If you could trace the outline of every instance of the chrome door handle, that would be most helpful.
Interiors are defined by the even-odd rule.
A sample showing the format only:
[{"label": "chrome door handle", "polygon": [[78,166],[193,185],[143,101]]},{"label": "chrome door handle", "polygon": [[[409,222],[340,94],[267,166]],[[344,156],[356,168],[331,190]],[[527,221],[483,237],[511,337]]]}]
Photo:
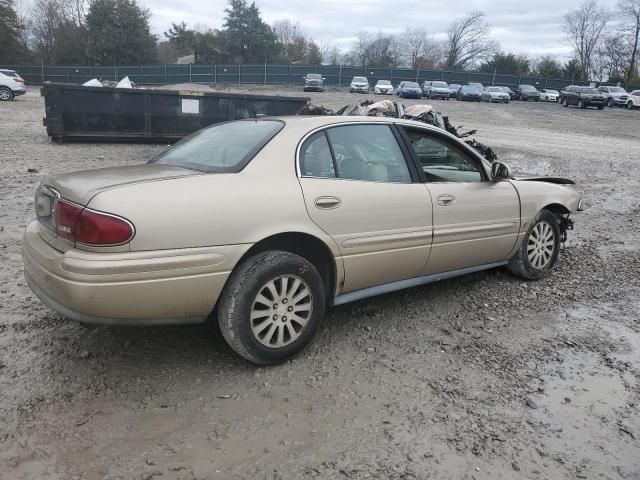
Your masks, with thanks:
[{"label": "chrome door handle", "polygon": [[338,208],[341,204],[341,198],[335,197],[325,196],[327,197],[320,197],[316,198],[315,203],[315,207],[322,209],[331,209]]},{"label": "chrome door handle", "polygon": [[442,194],[437,197],[437,201],[438,205],[445,206],[449,206],[455,204],[455,198],[453,195],[447,194]]}]

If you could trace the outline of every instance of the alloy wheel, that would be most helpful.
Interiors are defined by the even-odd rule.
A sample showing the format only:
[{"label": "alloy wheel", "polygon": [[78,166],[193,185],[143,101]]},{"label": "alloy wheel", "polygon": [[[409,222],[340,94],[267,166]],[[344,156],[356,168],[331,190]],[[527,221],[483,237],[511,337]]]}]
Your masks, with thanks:
[{"label": "alloy wheel", "polygon": [[527,247],[527,254],[529,262],[534,268],[541,269],[545,268],[552,260],[556,248],[555,235],[553,228],[546,222],[538,222],[533,228],[528,238]]},{"label": "alloy wheel", "polygon": [[12,94],[10,90],[6,88],[0,88],[0,100],[3,101],[7,101],[11,99]]},{"label": "alloy wheel", "polygon": [[261,287],[252,304],[250,315],[251,329],[254,336],[261,344],[271,348],[278,348],[286,346],[299,338],[313,313],[313,300],[310,287],[304,280],[296,275],[280,275],[267,282]]}]

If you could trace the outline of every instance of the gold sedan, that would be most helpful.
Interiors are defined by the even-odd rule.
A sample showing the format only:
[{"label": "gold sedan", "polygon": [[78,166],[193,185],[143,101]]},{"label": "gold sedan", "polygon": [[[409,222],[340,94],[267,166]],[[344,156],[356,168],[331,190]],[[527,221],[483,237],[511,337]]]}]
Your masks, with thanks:
[{"label": "gold sedan", "polygon": [[31,289],[44,303],[69,318],[88,324],[149,325],[218,321],[225,339],[238,354],[257,364],[279,363],[303,349],[318,329],[327,307],[463,274],[502,266],[525,279],[539,279],[551,272],[559,253],[559,246],[572,224],[567,215],[582,208],[582,196],[564,179],[517,176],[504,163],[489,163],[453,135],[421,123],[387,118],[363,117],[289,117],[229,122],[208,127],[173,145],[147,164],[76,172],[44,178],[35,196],[36,219],[27,227],[23,241],[24,274]]}]

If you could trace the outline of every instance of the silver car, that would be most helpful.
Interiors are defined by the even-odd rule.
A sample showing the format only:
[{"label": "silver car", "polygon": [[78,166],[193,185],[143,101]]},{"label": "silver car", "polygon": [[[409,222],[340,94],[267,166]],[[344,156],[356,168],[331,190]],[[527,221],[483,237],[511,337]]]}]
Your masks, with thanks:
[{"label": "silver car", "polygon": [[481,101],[485,101],[490,103],[494,102],[503,103],[510,103],[510,95],[504,91],[501,87],[493,86],[488,86],[483,89],[481,96]]}]

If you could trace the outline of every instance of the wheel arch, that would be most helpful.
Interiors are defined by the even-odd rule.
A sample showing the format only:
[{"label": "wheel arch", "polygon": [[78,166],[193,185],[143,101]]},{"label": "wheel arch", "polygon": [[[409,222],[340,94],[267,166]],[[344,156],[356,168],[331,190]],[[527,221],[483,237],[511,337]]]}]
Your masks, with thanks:
[{"label": "wheel arch", "polygon": [[245,260],[259,253],[272,250],[277,250],[284,251],[298,255],[310,261],[318,270],[326,286],[327,303],[330,304],[336,294],[336,285],[340,281],[338,273],[338,265],[334,256],[330,248],[324,241],[317,237],[308,233],[289,231],[268,236],[257,242],[240,258],[236,265],[240,265]]},{"label": "wheel arch", "polygon": [[568,214],[572,212],[565,206],[559,203],[550,203],[550,204],[543,206],[542,209],[547,210],[557,215],[566,214]]}]

